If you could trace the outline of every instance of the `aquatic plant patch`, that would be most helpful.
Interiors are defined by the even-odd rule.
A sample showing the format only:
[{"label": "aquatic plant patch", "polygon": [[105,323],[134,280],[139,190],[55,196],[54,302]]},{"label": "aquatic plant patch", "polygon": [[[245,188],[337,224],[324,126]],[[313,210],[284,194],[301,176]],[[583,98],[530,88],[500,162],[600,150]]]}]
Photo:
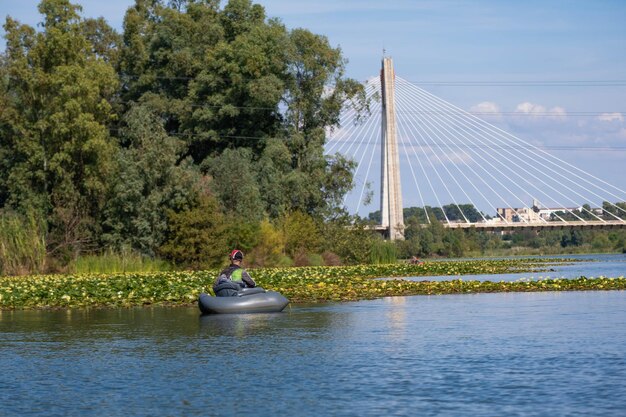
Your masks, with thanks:
[{"label": "aquatic plant patch", "polygon": [[[582,278],[574,280],[559,279],[534,281],[496,282],[465,281],[458,279],[443,281],[375,280],[371,278],[437,275],[498,274],[525,269],[534,272],[555,263],[555,260],[483,260],[427,262],[421,265],[393,264],[328,267],[272,268],[250,270],[259,285],[267,289],[281,292],[294,303],[368,299],[389,296],[484,292],[602,290],[626,289],[626,278]],[[59,308],[101,306],[128,306],[152,304],[193,304],[201,292],[209,292],[218,270],[168,272],[104,274],[44,275],[0,278],[0,309],[41,308]]]}]

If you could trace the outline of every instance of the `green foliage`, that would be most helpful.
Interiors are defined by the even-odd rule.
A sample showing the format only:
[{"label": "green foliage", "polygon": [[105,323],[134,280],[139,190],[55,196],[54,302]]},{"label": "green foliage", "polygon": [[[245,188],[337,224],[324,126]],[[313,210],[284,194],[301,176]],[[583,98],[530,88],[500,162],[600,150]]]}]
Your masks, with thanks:
[{"label": "green foliage", "polygon": [[158,247],[162,245],[167,227],[167,210],[179,211],[190,208],[196,199],[201,187],[200,174],[191,164],[189,160],[181,159],[182,144],[179,140],[167,135],[159,118],[145,106],[138,105],[130,108],[124,117],[125,126],[120,135],[120,140],[124,146],[119,149],[116,156],[116,177],[110,182],[109,196],[103,210],[103,232],[101,238],[103,245],[116,251],[129,247],[145,256],[154,257]]},{"label": "green foliage", "polygon": [[202,196],[195,207],[180,212],[168,211],[168,228],[165,242],[159,250],[160,255],[180,266],[195,268],[220,265],[229,249],[226,239],[225,219],[219,208],[215,199],[209,196]]},{"label": "green foliage", "polygon": [[317,253],[321,246],[321,236],[317,225],[311,216],[299,211],[296,211],[287,215],[283,220],[283,230],[285,242],[285,250],[292,258],[298,254]]},{"label": "green foliage", "polygon": [[282,231],[274,226],[268,219],[264,219],[259,226],[258,240],[257,244],[250,255],[252,265],[261,267],[268,266],[277,266],[281,264],[281,259],[283,258],[284,248],[284,237]]},{"label": "green foliage", "polygon": [[249,149],[240,148],[236,149],[227,149],[219,156],[206,161],[204,165],[213,179],[212,187],[223,204],[226,211],[247,222],[260,221],[264,216],[261,198],[252,163],[252,154]]},{"label": "green foliage", "polygon": [[257,246],[259,242],[260,224],[247,221],[237,216],[227,215],[225,221],[225,234],[227,245],[229,249],[228,252],[235,248],[242,250],[245,253],[249,253],[253,248]]},{"label": "green foliage", "polygon": [[345,264],[355,264],[368,263],[370,260],[370,253],[373,242],[377,238],[376,233],[366,229],[367,224],[358,219],[347,216],[334,219],[325,223],[321,231],[323,238],[323,244],[324,250],[336,254]]},{"label": "green foliage", "polygon": [[[257,243],[258,223],[267,216],[274,221],[295,210],[314,216],[316,222],[342,214],[341,199],[352,186],[353,161],[324,155],[325,129],[337,126],[342,105],[347,102],[360,112],[368,110],[362,85],[344,77],[345,62],[339,49],[331,47],[326,38],[303,29],[288,31],[278,20],[267,18],[263,7],[248,0],[231,0],[222,6],[219,1],[138,1],[126,11],[123,33],[118,35],[103,19],[81,19],[81,7],[66,0],[43,0],[38,8],[43,17],[39,32],[8,17],[5,24],[7,47],[0,60],[0,208],[41,212],[46,219],[47,252],[65,265],[82,253],[131,250],[152,258],[160,247],[173,257],[172,241],[165,242],[169,225],[176,213],[191,213],[199,194],[212,193],[218,200],[220,212],[229,214],[224,241],[250,251]],[[201,169],[211,176],[211,180],[200,178]]]}]

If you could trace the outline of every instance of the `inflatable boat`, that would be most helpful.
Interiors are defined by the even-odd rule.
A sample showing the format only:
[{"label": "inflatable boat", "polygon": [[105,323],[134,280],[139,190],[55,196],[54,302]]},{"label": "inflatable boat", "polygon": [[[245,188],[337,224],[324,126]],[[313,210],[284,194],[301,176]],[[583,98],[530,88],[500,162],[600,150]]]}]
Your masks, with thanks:
[{"label": "inflatable boat", "polygon": [[215,297],[204,293],[200,294],[198,304],[200,309],[203,314],[222,314],[245,313],[257,313],[280,312],[287,306],[289,300],[277,292],[271,291],[267,291],[260,287],[253,288],[245,288],[239,291],[237,296],[225,297]]}]

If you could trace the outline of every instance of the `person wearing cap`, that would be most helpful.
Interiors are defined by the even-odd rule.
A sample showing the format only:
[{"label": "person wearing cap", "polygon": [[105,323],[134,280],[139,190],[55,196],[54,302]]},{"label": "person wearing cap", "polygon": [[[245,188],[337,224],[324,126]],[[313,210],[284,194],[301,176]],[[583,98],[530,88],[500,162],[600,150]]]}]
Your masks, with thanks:
[{"label": "person wearing cap", "polygon": [[213,285],[213,289],[216,296],[222,297],[237,296],[238,291],[247,287],[252,288],[256,286],[256,284],[246,270],[242,268],[243,256],[242,251],[235,249],[230,253],[229,258],[231,262],[230,266],[223,270],[216,279]]}]

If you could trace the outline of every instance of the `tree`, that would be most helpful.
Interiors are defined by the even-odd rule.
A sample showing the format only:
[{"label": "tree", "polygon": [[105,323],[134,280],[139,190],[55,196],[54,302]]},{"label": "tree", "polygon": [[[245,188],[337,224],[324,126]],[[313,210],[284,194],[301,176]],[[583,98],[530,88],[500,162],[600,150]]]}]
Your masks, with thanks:
[{"label": "tree", "polygon": [[283,140],[275,139],[270,139],[267,144],[257,164],[258,169],[257,178],[261,198],[268,214],[270,218],[275,219],[279,218],[286,214],[291,207],[291,197],[285,190],[287,186],[287,179],[291,169],[291,155]]},{"label": "tree", "polygon": [[283,230],[285,241],[285,251],[292,257],[300,253],[319,253],[321,245],[321,238],[318,227],[312,217],[300,211],[296,211],[287,215],[283,222]]},{"label": "tree", "polygon": [[167,225],[167,210],[179,211],[188,209],[197,201],[198,195],[203,192],[199,170],[195,169],[188,159],[179,160],[184,149],[181,141],[166,134],[162,121],[145,105],[136,105],[131,108],[124,117],[124,127],[121,132],[120,139],[122,145],[117,153],[115,170],[117,174],[111,183],[107,200],[103,210],[103,233],[101,239],[104,245],[119,251],[125,248],[130,248],[148,256],[154,256],[158,247],[162,245]]},{"label": "tree", "polygon": [[249,222],[259,222],[264,216],[264,208],[258,186],[255,169],[252,159],[252,152],[247,148],[226,149],[221,155],[205,161],[204,167],[208,173],[213,178],[212,187],[219,199],[223,204],[226,211],[234,213],[240,221]]},{"label": "tree", "polygon": [[376,239],[375,232],[366,229],[366,223],[360,219],[352,216],[344,215],[325,222],[324,226],[321,230],[323,250],[338,255],[344,262],[349,264],[368,263],[370,259],[371,250],[374,240]]},{"label": "tree", "polygon": [[271,223],[268,219],[264,219],[260,224],[258,238],[258,242],[251,254],[254,265],[261,267],[268,266],[274,266],[279,264],[284,252],[284,237],[282,232]]},{"label": "tree", "polygon": [[203,195],[196,206],[179,212],[168,210],[168,227],[165,242],[159,249],[159,254],[180,266],[196,268],[214,267],[221,264],[229,248],[226,241],[226,230],[224,218],[216,200],[211,196]]},{"label": "tree", "polygon": [[111,64],[97,54],[93,45],[85,34],[83,23],[79,17],[80,7],[65,0],[42,0],[38,7],[43,17],[41,33],[8,17],[4,26],[6,32],[7,46],[4,58],[5,90],[4,98],[7,117],[3,115],[2,128],[2,155],[11,155],[10,161],[5,158],[2,163],[5,180],[2,186],[3,203],[22,212],[34,210],[49,218],[50,235],[47,239],[50,251],[74,254],[91,244],[97,231],[97,224],[94,220],[104,203],[108,180],[111,176],[112,160],[115,150],[115,142],[111,139],[107,126],[115,117],[110,102],[118,87],[117,77]]}]

